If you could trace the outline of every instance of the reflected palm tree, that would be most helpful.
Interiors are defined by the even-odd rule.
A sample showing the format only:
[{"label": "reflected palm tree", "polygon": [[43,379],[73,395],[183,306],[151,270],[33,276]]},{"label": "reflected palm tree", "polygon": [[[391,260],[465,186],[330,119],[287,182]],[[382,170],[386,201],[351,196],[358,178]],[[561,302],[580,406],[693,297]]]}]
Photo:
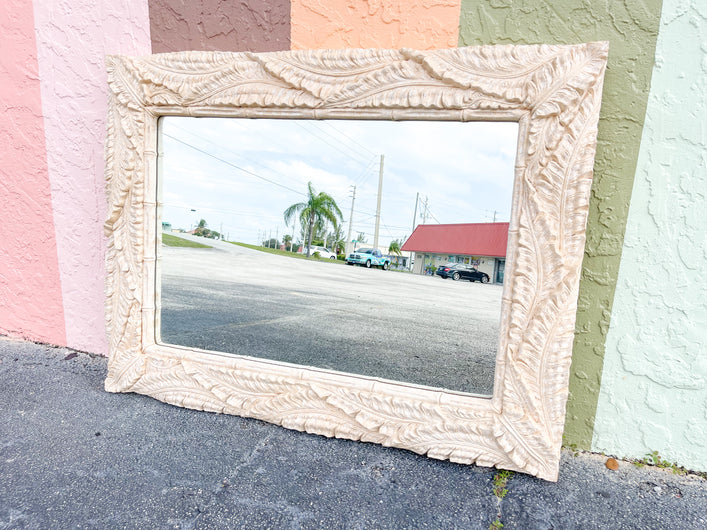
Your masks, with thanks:
[{"label": "reflected palm tree", "polygon": [[288,225],[297,214],[302,225],[307,227],[307,257],[310,256],[313,232],[316,223],[324,224],[329,220],[336,229],[343,218],[342,214],[335,200],[328,194],[324,192],[316,193],[310,181],[308,185],[307,201],[296,203],[288,207],[284,212],[284,221]]},{"label": "reflected palm tree", "polygon": [[396,265],[400,264],[399,263],[399,258],[401,255],[401,248],[400,241],[396,239],[396,240],[391,241],[391,242],[388,249],[388,253],[391,255],[396,255]]},{"label": "reflected palm tree", "polygon": [[391,241],[388,251],[390,255],[394,254],[400,256],[401,254],[401,246],[399,240],[395,240]]},{"label": "reflected palm tree", "polygon": [[331,247],[333,252],[338,254],[344,251],[345,245],[346,240],[342,229],[339,225],[332,234],[332,240]]}]

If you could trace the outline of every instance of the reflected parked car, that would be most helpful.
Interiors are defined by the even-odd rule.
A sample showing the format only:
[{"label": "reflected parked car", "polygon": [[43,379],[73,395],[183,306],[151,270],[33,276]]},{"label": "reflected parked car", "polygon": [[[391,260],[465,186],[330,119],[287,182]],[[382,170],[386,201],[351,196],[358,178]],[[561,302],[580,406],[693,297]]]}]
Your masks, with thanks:
[{"label": "reflected parked car", "polygon": [[454,264],[448,264],[444,266],[440,266],[435,273],[444,279],[451,278],[456,281],[462,279],[472,281],[479,281],[483,283],[489,283],[490,281],[488,274],[481,272],[472,266],[459,263]]},{"label": "reflected parked car", "polygon": [[[317,252],[318,252],[321,258],[328,259],[336,260],[336,254],[332,252],[327,248],[319,246],[311,246],[310,256]],[[306,249],[304,246],[299,252],[306,255]]]},{"label": "reflected parked car", "polygon": [[387,257],[383,256],[380,250],[369,248],[362,248],[349,254],[346,258],[346,263],[350,265],[361,265],[368,268],[375,267],[379,267],[387,271],[390,265],[390,261]]}]

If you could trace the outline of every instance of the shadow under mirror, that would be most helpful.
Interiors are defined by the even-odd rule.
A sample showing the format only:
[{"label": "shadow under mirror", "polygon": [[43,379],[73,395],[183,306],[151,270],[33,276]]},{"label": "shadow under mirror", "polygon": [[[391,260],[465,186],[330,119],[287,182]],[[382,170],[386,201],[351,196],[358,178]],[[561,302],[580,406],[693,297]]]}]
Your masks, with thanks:
[{"label": "shadow under mirror", "polygon": [[158,231],[162,231],[159,267],[161,310],[157,335],[163,343],[249,356],[482,395],[492,395],[500,321],[502,286],[511,206],[518,125],[510,122],[457,122],[245,119],[168,117],[160,120]]}]

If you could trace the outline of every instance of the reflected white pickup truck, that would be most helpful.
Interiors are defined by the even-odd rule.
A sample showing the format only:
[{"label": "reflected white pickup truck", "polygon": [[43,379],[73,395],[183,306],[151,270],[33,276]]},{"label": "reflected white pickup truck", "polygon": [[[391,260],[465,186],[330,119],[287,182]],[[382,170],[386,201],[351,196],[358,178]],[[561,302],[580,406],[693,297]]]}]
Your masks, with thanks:
[{"label": "reflected white pickup truck", "polygon": [[363,248],[349,254],[346,259],[346,263],[350,265],[361,265],[368,268],[375,267],[379,267],[386,271],[390,265],[390,260],[381,253],[379,249]]}]

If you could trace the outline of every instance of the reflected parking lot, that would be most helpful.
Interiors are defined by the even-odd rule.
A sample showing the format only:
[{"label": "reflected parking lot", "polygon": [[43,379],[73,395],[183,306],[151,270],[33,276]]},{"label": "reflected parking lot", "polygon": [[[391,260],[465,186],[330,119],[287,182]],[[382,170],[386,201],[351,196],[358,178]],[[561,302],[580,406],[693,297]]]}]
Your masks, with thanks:
[{"label": "reflected parking lot", "polygon": [[208,240],[211,249],[163,247],[161,264],[162,286],[162,342],[280,361],[417,384],[485,395],[491,395],[499,325],[502,287],[407,273],[349,266],[339,263],[310,261],[269,254],[223,242]]}]

